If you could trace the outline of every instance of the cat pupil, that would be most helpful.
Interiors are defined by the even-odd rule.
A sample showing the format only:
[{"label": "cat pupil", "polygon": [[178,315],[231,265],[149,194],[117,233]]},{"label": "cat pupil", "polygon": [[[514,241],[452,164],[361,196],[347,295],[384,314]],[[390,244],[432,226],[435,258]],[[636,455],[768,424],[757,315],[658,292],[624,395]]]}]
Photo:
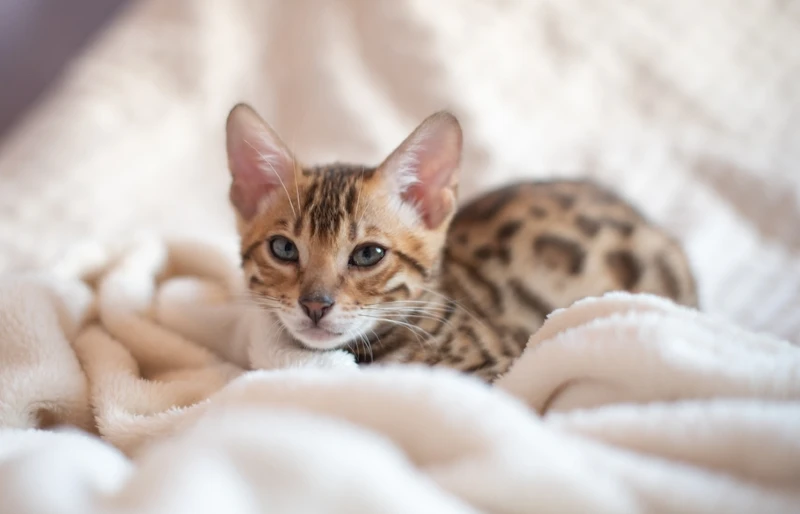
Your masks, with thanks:
[{"label": "cat pupil", "polygon": [[298,251],[294,244],[289,240],[287,238],[278,236],[272,239],[270,246],[272,253],[277,259],[285,261],[298,261]]},{"label": "cat pupil", "polygon": [[381,260],[385,253],[384,249],[375,245],[367,245],[355,251],[351,258],[351,264],[356,266],[363,267],[372,266]]}]

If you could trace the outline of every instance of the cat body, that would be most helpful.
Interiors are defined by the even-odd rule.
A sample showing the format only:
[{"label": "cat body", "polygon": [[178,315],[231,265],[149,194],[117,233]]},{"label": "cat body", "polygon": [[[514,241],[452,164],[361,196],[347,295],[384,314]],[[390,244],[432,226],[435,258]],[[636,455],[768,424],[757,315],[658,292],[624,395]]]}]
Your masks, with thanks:
[{"label": "cat body", "polygon": [[410,362],[455,368],[490,381],[505,372],[550,311],[616,289],[657,294],[686,305],[697,305],[694,281],[686,257],[678,244],[619,197],[589,181],[524,182],[488,193],[458,209],[456,199],[461,153],[461,128],[449,113],[437,113],[427,119],[378,167],[339,165],[302,167],[268,125],[250,108],[241,104],[232,110],[227,123],[228,156],[232,179],[230,194],[242,242],[242,265],[254,300],[275,317],[276,329],[291,344],[310,351],[344,350],[353,353],[360,364]]}]

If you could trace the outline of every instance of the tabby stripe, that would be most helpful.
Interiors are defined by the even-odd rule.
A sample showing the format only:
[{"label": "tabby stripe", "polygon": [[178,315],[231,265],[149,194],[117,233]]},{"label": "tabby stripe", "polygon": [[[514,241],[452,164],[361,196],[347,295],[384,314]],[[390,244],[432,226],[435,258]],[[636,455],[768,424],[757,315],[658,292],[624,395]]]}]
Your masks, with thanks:
[{"label": "tabby stripe", "polygon": [[251,258],[251,254],[256,248],[264,243],[264,241],[258,241],[253,243],[249,246],[246,249],[241,255],[243,263],[246,260]]},{"label": "tabby stripe", "polygon": [[442,318],[434,329],[429,333],[433,336],[437,336],[441,331],[448,323],[452,317],[455,312],[456,308],[455,304],[451,302],[447,302],[447,307]]},{"label": "tabby stripe", "polygon": [[444,340],[440,346],[440,353],[445,356],[449,356],[452,349],[452,343],[455,337],[452,332],[446,336]]},{"label": "tabby stripe", "polygon": [[[376,345],[370,341],[370,345],[372,349],[372,354],[360,355],[357,351],[355,355],[358,363],[362,363],[366,362],[367,357],[371,357],[373,361],[377,361],[395,351],[407,345],[409,340],[403,337],[394,337],[387,342],[382,340]],[[405,327],[399,327],[394,325],[387,328],[386,331],[381,334],[381,337],[394,333],[395,335],[397,330]]]},{"label": "tabby stripe", "polygon": [[485,367],[494,366],[496,363],[496,359],[483,344],[478,335],[471,327],[467,326],[461,328],[460,332],[466,336],[478,351],[485,363],[480,367]]},{"label": "tabby stripe", "polygon": [[523,305],[545,317],[555,309],[536,294],[525,287],[520,281],[512,279],[508,281],[508,285],[515,296]]},{"label": "tabby stripe", "polygon": [[471,280],[480,285],[487,290],[491,298],[491,303],[497,312],[503,312],[503,299],[499,288],[480,273],[477,268],[454,258],[451,254],[447,256],[451,263],[456,264],[464,269],[467,275]]},{"label": "tabby stripe", "polygon": [[357,190],[355,184],[351,183],[347,193],[346,204],[345,208],[346,212],[349,216],[355,216],[355,210],[357,194]]},{"label": "tabby stripe", "polygon": [[426,279],[429,277],[429,272],[424,268],[420,262],[406,254],[402,252],[397,250],[393,250],[396,255],[404,262],[411,267]]},{"label": "tabby stripe", "polygon": [[484,361],[468,367],[461,370],[466,373],[474,373],[481,370],[494,366],[496,363],[484,360]]},{"label": "tabby stripe", "polygon": [[509,335],[509,331],[505,329],[500,333],[500,337],[501,351],[502,355],[508,358],[516,358],[520,353],[514,341],[512,336]]}]

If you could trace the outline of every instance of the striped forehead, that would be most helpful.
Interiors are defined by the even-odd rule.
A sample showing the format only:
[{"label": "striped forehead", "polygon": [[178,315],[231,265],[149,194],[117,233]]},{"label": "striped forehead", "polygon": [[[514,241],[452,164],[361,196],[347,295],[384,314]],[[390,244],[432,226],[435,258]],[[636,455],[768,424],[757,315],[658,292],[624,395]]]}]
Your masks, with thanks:
[{"label": "striped forehead", "polygon": [[368,180],[374,175],[375,169],[358,166],[336,164],[303,169],[303,175],[308,181],[302,199],[302,212],[295,227],[295,233],[300,234],[307,225],[311,237],[317,237],[325,239],[338,235],[344,226],[348,227],[355,216],[359,201],[363,181]]}]

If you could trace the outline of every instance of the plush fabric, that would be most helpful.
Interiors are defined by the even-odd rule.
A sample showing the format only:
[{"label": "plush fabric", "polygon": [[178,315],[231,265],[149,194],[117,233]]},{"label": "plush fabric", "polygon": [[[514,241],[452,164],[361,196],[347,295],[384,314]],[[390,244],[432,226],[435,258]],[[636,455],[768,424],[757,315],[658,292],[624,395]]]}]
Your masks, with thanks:
[{"label": "plush fabric", "polygon": [[[152,238],[112,252],[81,250],[51,272],[0,281],[3,326],[0,343],[0,491],[4,507],[18,514],[38,512],[275,512],[796,512],[799,507],[800,349],[789,342],[749,332],[658,298],[617,293],[582,301],[551,316],[510,371],[492,387],[445,369],[411,366],[357,368],[349,354],[308,352],[279,346],[259,313],[243,307],[235,262],[209,245]],[[44,432],[36,428],[65,423],[96,431],[96,436],[68,431]]]}]

